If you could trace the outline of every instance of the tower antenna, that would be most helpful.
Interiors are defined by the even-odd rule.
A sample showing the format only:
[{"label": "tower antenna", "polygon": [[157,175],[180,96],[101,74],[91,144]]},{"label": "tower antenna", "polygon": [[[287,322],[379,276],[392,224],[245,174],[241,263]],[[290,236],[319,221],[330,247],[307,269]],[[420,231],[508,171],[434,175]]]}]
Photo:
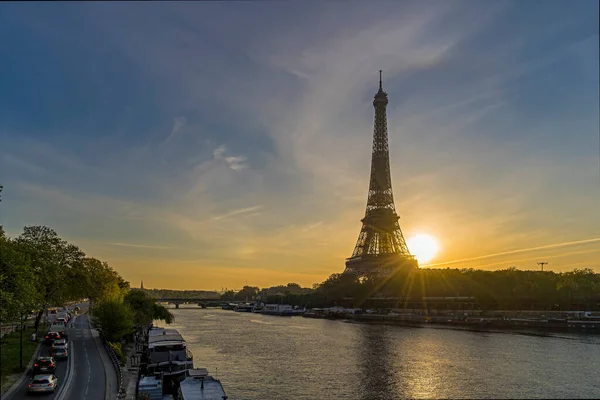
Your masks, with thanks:
[{"label": "tower antenna", "polygon": [[379,84],[379,89],[382,90],[382,70],[379,70],[380,77]]},{"label": "tower antenna", "polygon": [[548,264],[548,262],[539,262],[536,264],[541,265],[541,270],[543,273],[544,268],[545,267],[543,266]]}]

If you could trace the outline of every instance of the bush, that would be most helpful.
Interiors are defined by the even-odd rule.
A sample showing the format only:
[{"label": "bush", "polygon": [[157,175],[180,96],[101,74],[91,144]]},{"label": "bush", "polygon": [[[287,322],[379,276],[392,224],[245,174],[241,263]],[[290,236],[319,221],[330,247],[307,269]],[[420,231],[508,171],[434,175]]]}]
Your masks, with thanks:
[{"label": "bush", "polygon": [[126,361],[125,356],[123,352],[121,343],[108,342],[110,346],[114,352],[116,356],[120,361],[121,363],[125,363]]}]

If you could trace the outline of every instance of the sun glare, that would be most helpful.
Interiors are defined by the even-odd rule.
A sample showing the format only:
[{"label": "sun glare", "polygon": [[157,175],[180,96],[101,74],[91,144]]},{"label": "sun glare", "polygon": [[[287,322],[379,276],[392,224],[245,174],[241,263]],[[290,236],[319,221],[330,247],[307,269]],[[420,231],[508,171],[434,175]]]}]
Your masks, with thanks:
[{"label": "sun glare", "polygon": [[433,259],[437,253],[439,248],[437,242],[434,237],[426,234],[418,234],[407,240],[407,245],[410,251],[417,259],[421,263],[426,263]]}]

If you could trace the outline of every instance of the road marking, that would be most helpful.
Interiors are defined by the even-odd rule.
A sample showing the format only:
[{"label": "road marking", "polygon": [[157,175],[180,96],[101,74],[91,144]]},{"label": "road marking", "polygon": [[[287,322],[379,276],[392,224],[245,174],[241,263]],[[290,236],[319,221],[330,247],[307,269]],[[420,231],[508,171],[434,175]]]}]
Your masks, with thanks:
[{"label": "road marking", "polygon": [[67,365],[66,378],[65,383],[61,385],[58,396],[55,397],[56,400],[63,400],[66,394],[71,383],[74,369],[74,346],[70,348],[69,357],[69,364]]}]

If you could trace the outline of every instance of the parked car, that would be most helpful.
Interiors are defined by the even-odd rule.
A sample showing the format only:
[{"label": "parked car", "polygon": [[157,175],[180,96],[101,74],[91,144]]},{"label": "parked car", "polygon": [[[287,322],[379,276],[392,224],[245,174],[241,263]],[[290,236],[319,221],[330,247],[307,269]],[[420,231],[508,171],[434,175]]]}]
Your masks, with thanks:
[{"label": "parked car", "polygon": [[54,374],[56,370],[56,363],[54,357],[38,357],[34,363],[33,374],[35,375],[43,373],[47,373]]},{"label": "parked car", "polygon": [[53,393],[55,392],[58,381],[57,377],[53,373],[48,375],[35,375],[32,381],[28,386],[28,391],[31,393],[49,392]]}]

